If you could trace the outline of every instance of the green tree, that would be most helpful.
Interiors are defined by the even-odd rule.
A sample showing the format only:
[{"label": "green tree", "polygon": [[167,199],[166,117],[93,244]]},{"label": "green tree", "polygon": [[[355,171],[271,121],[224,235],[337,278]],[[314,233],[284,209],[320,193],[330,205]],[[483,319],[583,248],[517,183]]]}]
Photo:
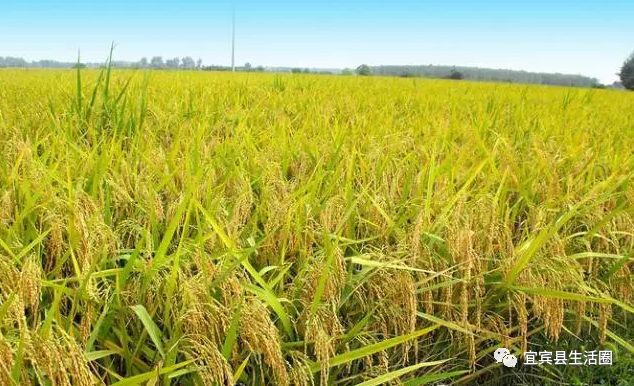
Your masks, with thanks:
[{"label": "green tree", "polygon": [[169,68],[178,68],[180,64],[180,58],[176,57],[172,59],[167,59],[165,62],[165,66]]},{"label": "green tree", "polygon": [[622,66],[621,71],[619,75],[622,83],[625,88],[629,90],[634,90],[634,53],[632,53]]},{"label": "green tree", "polygon": [[183,57],[181,61],[181,67],[187,69],[191,69],[195,68],[196,64],[192,57],[188,56],[184,57]]},{"label": "green tree", "polygon": [[156,56],[151,59],[150,64],[152,68],[160,68],[164,67],[164,65],[163,58],[159,56]]},{"label": "green tree", "polygon": [[371,70],[369,66],[365,64],[363,64],[356,68],[356,73],[361,76],[367,76],[371,75]]},{"label": "green tree", "polygon": [[447,77],[447,79],[457,80],[461,80],[464,79],[464,75],[460,72],[453,68],[450,73]]}]

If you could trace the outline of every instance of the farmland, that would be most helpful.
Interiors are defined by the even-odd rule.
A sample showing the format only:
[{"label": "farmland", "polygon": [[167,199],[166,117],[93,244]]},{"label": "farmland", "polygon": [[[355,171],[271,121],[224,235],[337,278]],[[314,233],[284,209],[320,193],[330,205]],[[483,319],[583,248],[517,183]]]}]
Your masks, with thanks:
[{"label": "farmland", "polygon": [[[634,94],[614,91],[438,80],[312,75],[106,70],[0,70],[0,385],[136,385],[351,385],[452,383],[483,384],[586,382],[632,379],[634,288]],[[492,352],[505,346],[521,358],[521,352],[548,349],[612,349],[615,365],[598,370],[551,366],[510,370],[493,361]]]}]

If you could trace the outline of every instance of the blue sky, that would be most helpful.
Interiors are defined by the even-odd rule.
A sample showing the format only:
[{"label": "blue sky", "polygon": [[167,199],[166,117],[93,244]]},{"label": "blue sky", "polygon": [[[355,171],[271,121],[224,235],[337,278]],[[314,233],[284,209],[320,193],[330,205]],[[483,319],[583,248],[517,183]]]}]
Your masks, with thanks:
[{"label": "blue sky", "polygon": [[85,61],[103,61],[112,40],[116,43],[115,59],[130,60],[159,55],[165,58],[188,56],[202,59],[205,64],[228,64],[230,60],[231,10],[235,2],[237,25],[236,62],[267,66],[334,67],[355,67],[360,64],[431,64],[462,65],[582,74],[599,78],[602,82],[612,82],[627,55],[634,50],[634,0],[586,1],[582,0],[484,1],[406,1],[402,0],[382,1],[210,1],[192,0],[170,1],[100,1],[38,0],[30,1],[0,0],[0,56],[20,56],[30,60],[38,59],[75,60],[79,48]]}]

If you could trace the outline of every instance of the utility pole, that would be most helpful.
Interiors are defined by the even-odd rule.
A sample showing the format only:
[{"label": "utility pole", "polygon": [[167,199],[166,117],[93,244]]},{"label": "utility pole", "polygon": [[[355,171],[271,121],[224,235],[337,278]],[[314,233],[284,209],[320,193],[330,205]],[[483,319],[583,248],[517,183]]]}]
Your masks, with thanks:
[{"label": "utility pole", "polygon": [[232,39],[231,64],[231,68],[232,72],[235,72],[235,6],[234,4],[232,11]]}]

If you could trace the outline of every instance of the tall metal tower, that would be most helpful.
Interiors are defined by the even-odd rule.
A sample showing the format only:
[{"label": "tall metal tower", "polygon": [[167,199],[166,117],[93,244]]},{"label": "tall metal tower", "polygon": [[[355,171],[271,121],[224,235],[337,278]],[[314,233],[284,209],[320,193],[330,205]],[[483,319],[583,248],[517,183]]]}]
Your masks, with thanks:
[{"label": "tall metal tower", "polygon": [[235,6],[234,4],[232,11],[232,38],[231,59],[231,68],[232,72],[235,72]]}]

